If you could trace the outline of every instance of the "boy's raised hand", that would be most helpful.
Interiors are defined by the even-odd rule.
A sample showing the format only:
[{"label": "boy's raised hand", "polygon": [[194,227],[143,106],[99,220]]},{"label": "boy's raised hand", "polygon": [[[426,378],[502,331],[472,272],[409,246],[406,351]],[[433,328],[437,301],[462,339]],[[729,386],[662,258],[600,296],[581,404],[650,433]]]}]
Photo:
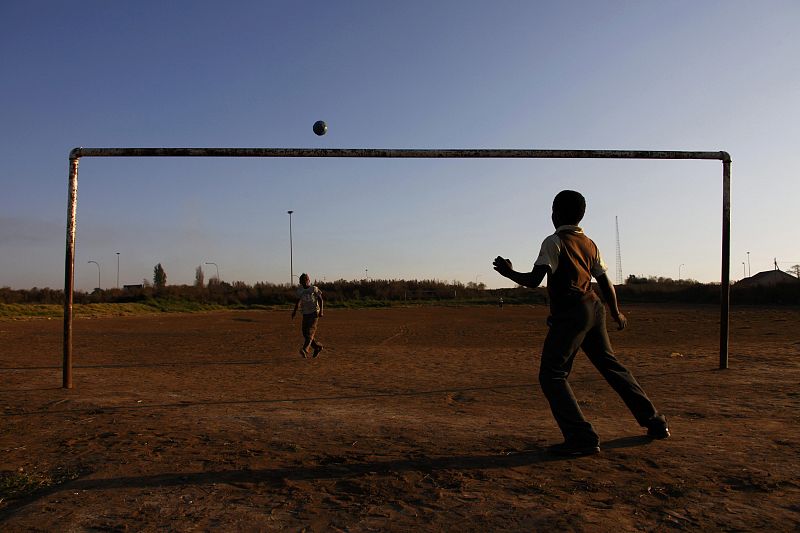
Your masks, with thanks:
[{"label": "boy's raised hand", "polygon": [[493,262],[494,269],[500,274],[506,277],[510,274],[513,270],[512,262],[508,259],[497,256]]}]

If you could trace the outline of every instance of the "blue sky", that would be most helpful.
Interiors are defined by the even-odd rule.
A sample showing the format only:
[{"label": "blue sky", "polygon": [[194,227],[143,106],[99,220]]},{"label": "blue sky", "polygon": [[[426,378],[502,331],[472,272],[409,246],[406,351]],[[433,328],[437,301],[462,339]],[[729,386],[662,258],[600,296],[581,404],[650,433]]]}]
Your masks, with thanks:
[{"label": "blue sky", "polygon": [[[749,255],[751,273],[800,263],[797,223],[800,129],[800,3],[795,1],[555,2],[505,1],[379,2],[5,1],[0,6],[4,29],[0,36],[0,153],[3,163],[0,200],[0,287],[63,287],[68,152],[74,147],[175,146],[377,148],[511,148],[725,150],[732,154],[732,278],[739,279]],[[615,278],[615,216],[619,221],[623,274],[720,280],[721,163],[707,161],[248,159],[82,159],[80,165],[75,287],[89,290],[97,284],[97,260],[103,287],[115,287],[119,251],[121,284],[140,283],[161,262],[171,283],[192,283],[198,265],[228,281],[289,283],[289,224],[287,210],[292,209],[294,272],[308,271],[315,279],[392,278],[479,281],[491,287],[511,286],[490,268],[495,255],[508,256],[519,270],[530,270],[542,239],[553,230],[548,214],[553,195],[565,187],[583,191],[588,201],[584,229],[598,243]],[[330,125],[327,136],[315,137],[310,126],[320,118]]]}]

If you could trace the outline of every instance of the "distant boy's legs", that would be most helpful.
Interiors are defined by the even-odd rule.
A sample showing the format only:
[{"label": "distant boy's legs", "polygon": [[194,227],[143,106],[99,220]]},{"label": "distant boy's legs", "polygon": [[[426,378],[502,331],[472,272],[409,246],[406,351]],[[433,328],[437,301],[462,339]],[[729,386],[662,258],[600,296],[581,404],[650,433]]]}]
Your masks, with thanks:
[{"label": "distant boy's legs", "polygon": [[555,419],[567,443],[578,443],[593,446],[597,445],[599,438],[592,426],[584,417],[567,379],[571,371],[575,356],[592,322],[592,315],[587,305],[579,304],[567,312],[551,317],[550,328],[544,343],[539,374],[539,381],[543,392],[549,403]]},{"label": "distant boy's legs", "polygon": [[315,356],[322,349],[322,345],[316,342],[314,338],[318,321],[317,313],[303,314],[302,332],[304,339],[304,344],[302,350],[306,355],[310,346],[314,350]]},{"label": "distant boy's legs", "polygon": [[638,382],[629,370],[615,358],[607,332],[605,317],[606,313],[604,303],[595,300],[593,311],[593,326],[586,334],[581,346],[592,363],[620,397],[634,416],[641,427],[648,427],[654,423],[665,423],[665,419],[658,415],[654,406]]}]

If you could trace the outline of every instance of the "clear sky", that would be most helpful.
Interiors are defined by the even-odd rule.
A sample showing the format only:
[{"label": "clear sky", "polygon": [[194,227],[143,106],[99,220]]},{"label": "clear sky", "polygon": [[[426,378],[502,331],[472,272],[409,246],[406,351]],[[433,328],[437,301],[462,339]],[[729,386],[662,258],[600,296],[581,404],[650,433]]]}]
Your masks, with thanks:
[{"label": "clear sky", "polygon": [[[4,0],[0,5],[0,156],[0,286],[63,288],[68,156],[73,147],[559,148],[568,149],[725,150],[732,154],[732,279],[741,278],[749,256],[751,273],[771,269],[775,257],[783,269],[800,262],[797,228],[800,187],[800,1],[539,2],[525,1],[264,1],[214,2],[197,0],[117,2]],[[82,159],[80,164],[75,287],[89,290],[97,284],[97,260],[104,288],[116,286],[118,252],[120,284],[141,283],[161,262],[171,283],[192,283],[197,265],[227,281],[289,283],[289,209],[292,214],[294,272],[308,271],[315,279],[416,278],[483,282],[490,287],[512,286],[492,270],[491,260],[500,253],[521,270],[530,270],[543,238],[554,230],[549,219],[552,196],[564,187],[583,191],[589,204],[583,226],[600,247],[615,280],[616,253],[615,220],[618,216],[623,273],[719,281],[721,248],[721,163],[715,161],[284,159]],[[329,134],[317,138],[310,128],[319,118],[328,122]]]}]

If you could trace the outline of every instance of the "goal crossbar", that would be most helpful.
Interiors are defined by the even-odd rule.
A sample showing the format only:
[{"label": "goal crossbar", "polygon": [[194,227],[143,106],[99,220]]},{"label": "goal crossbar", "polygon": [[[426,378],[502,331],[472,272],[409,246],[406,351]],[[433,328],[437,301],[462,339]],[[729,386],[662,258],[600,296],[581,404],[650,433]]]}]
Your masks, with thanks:
[{"label": "goal crossbar", "polygon": [[375,149],[261,148],[91,148],[79,147],[72,150],[69,155],[69,173],[66,242],[62,388],[72,388],[73,332],[73,312],[78,166],[81,157],[175,157],[306,158],[473,158],[534,159],[538,158],[565,159],[642,159],[665,160],[718,160],[722,162],[722,240],[719,369],[728,369],[730,293],[730,171],[731,157],[726,151],[655,151],[633,150],[559,150],[537,149]]},{"label": "goal crossbar", "polygon": [[325,157],[352,158],[586,158],[609,159],[690,159],[731,161],[728,152],[712,151],[656,151],[634,150],[559,150],[537,149],[392,149],[362,148],[347,149],[295,148],[105,148],[80,148],[72,149],[69,156],[70,160],[86,157],[277,157],[302,158]]}]

